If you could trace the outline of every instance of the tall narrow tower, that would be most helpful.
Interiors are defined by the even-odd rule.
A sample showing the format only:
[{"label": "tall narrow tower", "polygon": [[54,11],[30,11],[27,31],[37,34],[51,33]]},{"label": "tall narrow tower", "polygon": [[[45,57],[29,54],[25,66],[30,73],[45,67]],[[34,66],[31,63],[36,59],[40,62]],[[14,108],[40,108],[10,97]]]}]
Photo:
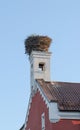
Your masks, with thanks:
[{"label": "tall narrow tower", "polygon": [[34,88],[34,83],[35,79],[44,79],[46,81],[50,81],[50,60],[51,52],[48,52],[48,49],[50,45],[51,41],[51,39],[49,37],[45,36],[32,36],[28,37],[25,41],[25,52],[29,55],[30,65],[30,72],[31,86],[31,90],[35,89]]}]

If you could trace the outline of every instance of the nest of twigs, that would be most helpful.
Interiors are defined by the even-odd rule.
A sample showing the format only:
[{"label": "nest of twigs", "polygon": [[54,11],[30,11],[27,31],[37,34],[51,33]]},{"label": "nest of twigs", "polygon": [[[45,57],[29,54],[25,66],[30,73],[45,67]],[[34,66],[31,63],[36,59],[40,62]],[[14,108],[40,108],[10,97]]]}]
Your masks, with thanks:
[{"label": "nest of twigs", "polygon": [[25,41],[25,54],[26,52],[29,56],[30,54],[32,51],[32,50],[37,51],[45,51],[43,52],[48,51],[48,49],[51,43],[52,39],[47,36],[43,36],[35,35],[37,36],[31,35],[33,36],[29,36]]}]

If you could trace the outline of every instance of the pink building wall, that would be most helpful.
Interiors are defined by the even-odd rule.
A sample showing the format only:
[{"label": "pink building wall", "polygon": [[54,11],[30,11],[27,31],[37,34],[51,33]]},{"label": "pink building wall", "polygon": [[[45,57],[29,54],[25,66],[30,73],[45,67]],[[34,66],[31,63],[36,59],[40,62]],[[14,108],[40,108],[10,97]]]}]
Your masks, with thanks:
[{"label": "pink building wall", "polygon": [[37,92],[33,98],[32,100],[31,107],[29,113],[29,115],[27,125],[26,130],[29,130],[30,127],[30,130],[42,130],[41,127],[41,117],[42,113],[45,113],[45,130],[80,130],[80,119],[79,121],[73,120],[60,120],[59,122],[55,123],[51,123],[49,120],[48,113],[48,109],[39,92]]}]

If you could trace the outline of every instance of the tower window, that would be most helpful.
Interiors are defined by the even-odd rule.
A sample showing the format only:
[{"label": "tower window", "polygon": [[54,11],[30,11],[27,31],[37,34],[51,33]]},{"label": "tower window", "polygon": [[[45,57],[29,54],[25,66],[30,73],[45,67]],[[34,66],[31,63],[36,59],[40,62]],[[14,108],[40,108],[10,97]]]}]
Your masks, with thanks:
[{"label": "tower window", "polygon": [[43,63],[39,63],[39,69],[40,71],[44,71],[44,68],[45,64]]}]

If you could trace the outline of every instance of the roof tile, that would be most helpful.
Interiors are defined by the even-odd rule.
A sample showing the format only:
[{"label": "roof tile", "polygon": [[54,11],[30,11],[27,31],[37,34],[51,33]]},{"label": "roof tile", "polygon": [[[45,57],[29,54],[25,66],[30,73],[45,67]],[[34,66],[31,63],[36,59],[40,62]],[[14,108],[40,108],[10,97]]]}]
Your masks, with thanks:
[{"label": "roof tile", "polygon": [[40,85],[43,90],[44,93],[50,102],[56,102],[58,103],[58,107],[60,111],[80,111],[80,83],[76,83],[62,82],[47,82],[42,79],[37,79],[37,81]]}]

